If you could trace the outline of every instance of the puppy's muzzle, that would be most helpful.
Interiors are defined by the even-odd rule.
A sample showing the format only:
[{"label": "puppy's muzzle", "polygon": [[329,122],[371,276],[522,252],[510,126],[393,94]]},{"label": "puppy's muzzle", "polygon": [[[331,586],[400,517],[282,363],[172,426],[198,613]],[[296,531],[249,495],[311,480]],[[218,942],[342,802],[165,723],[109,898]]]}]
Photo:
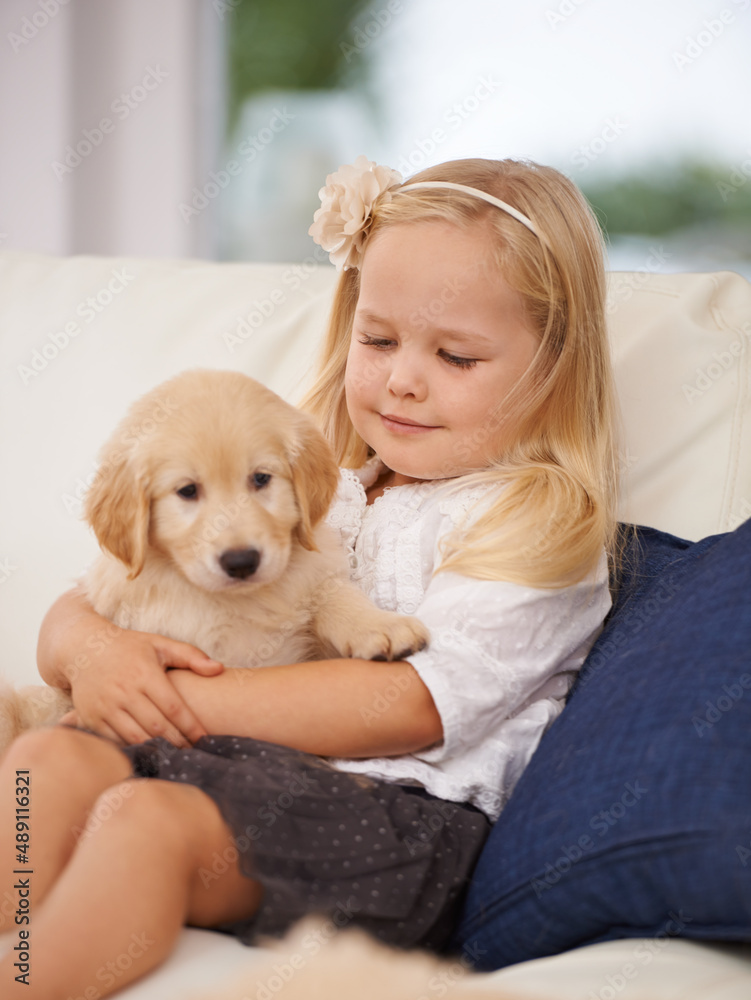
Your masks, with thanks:
[{"label": "puppy's muzzle", "polygon": [[219,558],[219,562],[226,575],[236,579],[246,579],[255,573],[261,561],[261,552],[253,547],[245,549],[233,549],[225,551]]}]

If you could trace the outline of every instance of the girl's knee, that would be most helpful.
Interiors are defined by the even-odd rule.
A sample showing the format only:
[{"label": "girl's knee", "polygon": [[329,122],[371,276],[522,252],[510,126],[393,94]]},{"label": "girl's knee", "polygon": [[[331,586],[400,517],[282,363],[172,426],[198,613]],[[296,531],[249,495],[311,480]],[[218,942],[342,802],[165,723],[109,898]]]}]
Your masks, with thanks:
[{"label": "girl's knee", "polygon": [[15,738],[8,749],[8,756],[12,755],[27,767],[59,763],[61,755],[66,756],[70,753],[78,753],[79,735],[87,735],[65,726],[47,726],[28,730]]},{"label": "girl's knee", "polygon": [[86,831],[91,833],[108,824],[130,827],[133,836],[149,839],[154,850],[164,847],[171,850],[187,848],[197,825],[201,824],[202,803],[200,797],[207,798],[196,788],[154,778],[144,779],[132,778],[106,789],[101,793],[90,812]]},{"label": "girl's knee", "polygon": [[[131,817],[133,810],[123,813],[123,808],[128,801],[136,797],[136,788],[143,783],[131,778],[110,786],[100,793],[89,810],[84,828],[81,834],[81,839],[85,839],[106,827],[114,825],[115,817],[119,814],[127,820]],[[136,816],[137,822],[140,816]]]},{"label": "girl's knee", "polygon": [[68,783],[79,777],[87,781],[92,774],[104,769],[115,781],[121,771],[124,777],[131,773],[131,766],[127,758],[112,743],[89,733],[68,726],[54,725],[26,731],[18,736],[9,747],[5,759],[11,760],[15,767],[33,772],[54,770],[64,772]]}]

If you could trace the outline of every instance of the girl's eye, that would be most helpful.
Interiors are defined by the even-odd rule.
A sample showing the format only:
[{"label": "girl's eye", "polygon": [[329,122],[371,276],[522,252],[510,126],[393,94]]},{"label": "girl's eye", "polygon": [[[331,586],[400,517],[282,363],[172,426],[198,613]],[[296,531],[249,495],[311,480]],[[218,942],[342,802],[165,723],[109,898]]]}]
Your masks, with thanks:
[{"label": "girl's eye", "polygon": [[457,367],[464,368],[472,368],[478,363],[478,359],[466,358],[453,355],[445,351],[441,350],[438,353],[446,362]]},{"label": "girl's eye", "polygon": [[366,335],[362,335],[359,340],[360,343],[367,346],[372,346],[378,349],[386,349],[394,344],[394,341],[383,338],[376,338]]},{"label": "girl's eye", "polygon": [[271,479],[271,474],[262,472],[256,472],[251,476],[252,483],[255,488],[260,490],[266,486]]},{"label": "girl's eye", "polygon": [[185,499],[192,500],[197,498],[198,494],[198,487],[196,483],[191,483],[177,490],[178,495]]}]

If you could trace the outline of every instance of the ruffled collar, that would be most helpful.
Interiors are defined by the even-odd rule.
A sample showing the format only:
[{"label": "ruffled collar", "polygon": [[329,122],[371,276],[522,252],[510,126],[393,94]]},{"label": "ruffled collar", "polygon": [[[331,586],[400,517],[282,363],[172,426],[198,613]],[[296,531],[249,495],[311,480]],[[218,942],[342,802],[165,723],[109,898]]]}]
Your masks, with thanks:
[{"label": "ruffled collar", "polygon": [[340,470],[344,473],[349,473],[359,481],[363,488],[363,493],[369,489],[377,480],[382,474],[389,471],[378,455],[373,455],[361,468],[354,470]]}]

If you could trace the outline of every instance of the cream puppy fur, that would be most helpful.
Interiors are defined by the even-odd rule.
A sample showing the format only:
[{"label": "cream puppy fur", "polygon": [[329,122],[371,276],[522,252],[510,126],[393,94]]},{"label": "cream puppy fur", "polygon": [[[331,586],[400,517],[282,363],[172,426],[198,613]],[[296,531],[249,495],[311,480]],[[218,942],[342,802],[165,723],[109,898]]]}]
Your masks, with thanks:
[{"label": "cream puppy fur", "polygon": [[[346,556],[334,532],[322,521],[337,488],[338,471],[329,447],[311,419],[253,379],[234,371],[190,370],[168,380],[135,402],[102,450],[97,475],[85,498],[84,513],[104,551],[77,583],[96,611],[119,627],[156,633],[191,643],[228,667],[260,667],[333,656],[394,660],[426,646],[429,633],[417,619],[377,609],[349,579]],[[68,695],[56,689],[32,686],[0,695],[0,750],[24,728],[58,721],[72,706]]]},{"label": "cream puppy fur", "polygon": [[[443,997],[453,1000],[554,1000],[548,992],[511,992],[496,984],[492,974],[472,972],[468,957],[460,956],[441,958],[420,950],[403,951],[383,945],[359,928],[339,927],[328,917],[313,915],[300,920],[282,939],[264,941],[262,949],[249,950],[245,965],[232,974],[224,974],[220,965],[215,969],[212,987],[187,989],[179,995],[182,1000],[438,1000]],[[18,938],[11,933],[0,936],[0,955],[4,954]],[[176,1000],[177,994],[171,990],[164,998]]]},{"label": "cream puppy fur", "polygon": [[[518,994],[513,994],[490,982],[488,974],[472,972],[468,961],[463,957],[442,959],[422,951],[403,951],[382,945],[360,929],[348,928],[337,930],[332,921],[322,917],[310,916],[297,923],[282,940],[265,942],[266,954],[249,956],[247,972],[223,979],[218,974],[216,985],[209,991],[195,991],[187,994],[185,1000],[330,1000],[433,1000],[444,997],[460,1000],[522,1000]],[[525,992],[524,996],[532,1000],[531,994]]]}]

